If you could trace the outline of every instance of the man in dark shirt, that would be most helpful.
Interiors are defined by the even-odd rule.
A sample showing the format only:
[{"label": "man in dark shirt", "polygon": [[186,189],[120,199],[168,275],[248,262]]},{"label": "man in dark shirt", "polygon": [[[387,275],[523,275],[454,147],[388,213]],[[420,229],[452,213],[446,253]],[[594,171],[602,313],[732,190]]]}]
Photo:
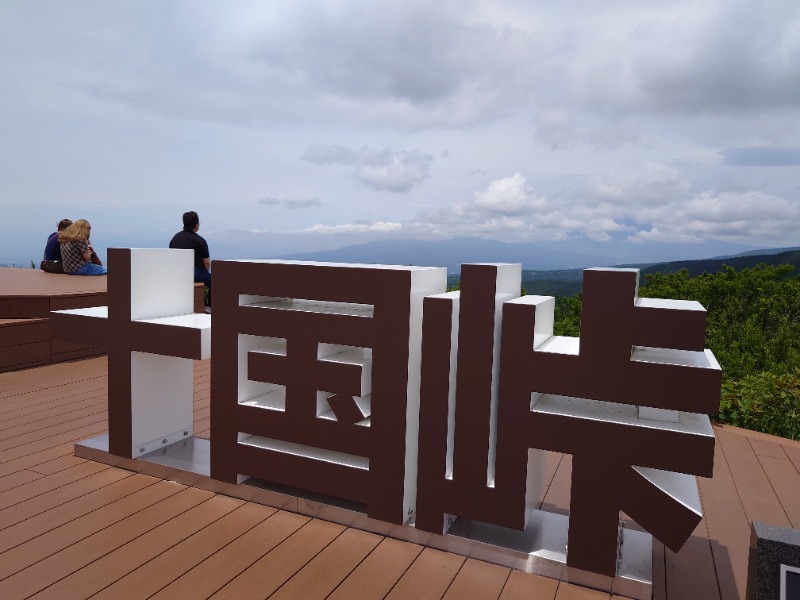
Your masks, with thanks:
[{"label": "man in dark shirt", "polygon": [[183,230],[175,234],[169,244],[169,248],[186,249],[194,250],[194,282],[203,282],[208,289],[207,306],[211,306],[211,288],[210,255],[207,242],[203,237],[197,234],[200,222],[197,213],[192,210],[183,214]]},{"label": "man in dark shirt", "polygon": [[63,273],[62,262],[62,256],[58,236],[59,232],[63,231],[73,222],[69,219],[62,219],[57,226],[57,231],[50,234],[47,240],[45,249],[43,259],[40,265],[41,270],[54,273]]}]

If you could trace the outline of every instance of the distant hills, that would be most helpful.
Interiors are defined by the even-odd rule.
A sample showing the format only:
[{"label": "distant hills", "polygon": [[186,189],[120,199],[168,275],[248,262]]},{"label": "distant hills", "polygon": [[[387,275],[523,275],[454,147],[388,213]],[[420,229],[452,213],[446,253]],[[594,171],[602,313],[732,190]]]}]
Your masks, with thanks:
[{"label": "distant hills", "polygon": [[[706,242],[699,245],[664,244],[659,246],[596,242],[585,240],[532,243],[513,243],[477,238],[457,238],[448,240],[385,240],[347,246],[333,250],[282,255],[280,259],[373,264],[395,264],[448,267],[448,284],[456,283],[462,264],[476,262],[504,262],[523,264],[522,285],[528,294],[561,296],[574,294],[581,289],[583,268],[595,266],[639,267],[643,279],[645,274],[658,272],[667,273],[686,268],[693,275],[719,272],[726,263],[738,270],[762,263],[772,265],[793,264],[800,274],[800,247],[767,249],[754,249],[739,245]],[[692,259],[704,251],[715,258]],[[663,256],[676,256],[675,260],[663,262]]]},{"label": "distant hills", "polygon": [[[758,253],[746,252],[736,256],[695,260],[675,261],[652,264],[631,264],[618,266],[639,268],[643,284],[645,275],[655,273],[671,273],[686,269],[692,277],[706,272],[715,273],[722,271],[725,265],[732,266],[736,271],[764,264],[775,266],[788,264],[794,267],[795,273],[800,274],[800,248],[780,249],[774,253],[769,249],[764,249]],[[582,268],[556,271],[522,271],[522,285],[528,294],[561,296],[576,294],[582,288]]]},{"label": "distant hills", "polygon": [[332,262],[432,266],[445,266],[450,273],[459,273],[462,264],[477,262],[500,262],[521,263],[525,270],[560,270],[599,266],[607,266],[633,262],[650,264],[667,260],[683,260],[736,254],[754,249],[750,246],[714,242],[705,242],[701,244],[639,244],[621,241],[600,242],[586,239],[513,243],[481,238],[456,238],[445,240],[383,240],[345,246],[332,250],[286,254],[274,257],[281,259]]}]

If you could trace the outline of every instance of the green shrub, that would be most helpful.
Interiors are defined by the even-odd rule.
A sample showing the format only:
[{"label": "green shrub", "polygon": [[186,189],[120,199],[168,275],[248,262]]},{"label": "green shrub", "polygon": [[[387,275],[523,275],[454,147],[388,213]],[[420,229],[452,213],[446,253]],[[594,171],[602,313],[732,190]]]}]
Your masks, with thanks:
[{"label": "green shrub", "polygon": [[747,376],[739,380],[727,380],[723,383],[719,418],[721,422],[748,429],[796,440],[800,438],[800,368],[793,373],[786,373],[778,375],[767,372]]},{"label": "green shrub", "polygon": [[[638,290],[641,297],[682,299],[699,301],[707,310],[706,345],[712,350],[723,369],[723,378],[719,422],[793,439],[800,439],[800,277],[792,277],[792,266],[759,266],[739,271],[729,267],[718,273],[691,277],[686,270],[672,273],[647,275],[645,284]],[[579,336],[581,295],[556,298],[554,333],[559,335]]]}]

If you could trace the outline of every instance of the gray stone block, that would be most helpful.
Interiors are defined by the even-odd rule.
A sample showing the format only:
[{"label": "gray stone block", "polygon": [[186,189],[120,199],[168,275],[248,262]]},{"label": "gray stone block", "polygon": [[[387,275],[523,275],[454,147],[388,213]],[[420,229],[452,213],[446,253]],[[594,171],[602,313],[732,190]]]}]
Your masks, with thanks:
[{"label": "gray stone block", "polygon": [[781,564],[800,570],[800,531],[793,529],[753,522],[751,529],[750,554],[748,571],[747,600],[800,600],[800,573],[791,572],[785,576],[789,585],[786,596],[781,597]]}]

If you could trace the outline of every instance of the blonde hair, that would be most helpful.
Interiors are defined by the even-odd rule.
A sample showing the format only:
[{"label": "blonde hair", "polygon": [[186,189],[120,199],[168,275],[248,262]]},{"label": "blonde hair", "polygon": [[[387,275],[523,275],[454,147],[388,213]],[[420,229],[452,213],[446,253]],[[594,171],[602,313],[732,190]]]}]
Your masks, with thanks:
[{"label": "blonde hair", "polygon": [[79,219],[69,226],[64,230],[60,232],[58,238],[60,242],[88,242],[91,228],[89,222],[83,219]]}]

